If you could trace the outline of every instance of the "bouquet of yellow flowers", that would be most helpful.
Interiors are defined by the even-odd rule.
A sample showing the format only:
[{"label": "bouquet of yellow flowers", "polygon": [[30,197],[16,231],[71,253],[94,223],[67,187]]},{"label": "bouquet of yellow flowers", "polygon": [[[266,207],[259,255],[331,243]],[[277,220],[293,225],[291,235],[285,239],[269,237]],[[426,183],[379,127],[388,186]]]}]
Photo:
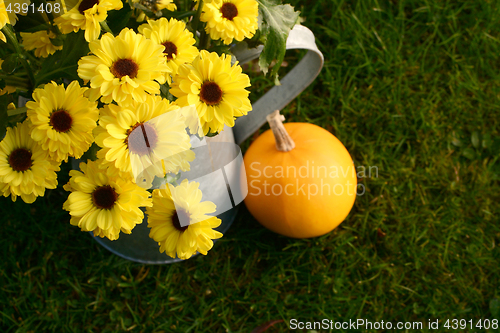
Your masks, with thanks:
[{"label": "bouquet of yellow flowers", "polygon": [[149,235],[168,256],[186,259],[197,253],[206,254],[222,234],[214,229],[222,222],[214,215],[216,204],[203,200],[199,183],[185,179],[178,184],[179,173],[189,171],[196,157],[192,148],[192,137],[214,136],[252,110],[249,98],[250,81],[232,54],[234,47],[263,48],[257,64],[277,82],[277,70],[284,58],[286,37],[300,16],[292,7],[273,0],[81,0],[0,0],[0,139],[0,190],[4,196],[32,203],[47,190],[58,187],[57,173],[62,162],[68,162],[68,158],[81,159],[79,170],[70,171],[70,180],[63,188],[70,193],[62,208],[69,212],[71,224],[100,237],[117,240],[121,233],[129,234],[144,218],[143,206],[148,219]]}]

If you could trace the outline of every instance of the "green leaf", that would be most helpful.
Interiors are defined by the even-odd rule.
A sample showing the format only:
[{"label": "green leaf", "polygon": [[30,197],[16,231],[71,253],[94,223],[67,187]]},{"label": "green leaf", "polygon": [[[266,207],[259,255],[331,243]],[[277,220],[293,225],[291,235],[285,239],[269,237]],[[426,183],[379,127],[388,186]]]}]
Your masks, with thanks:
[{"label": "green leaf", "polygon": [[97,160],[97,153],[99,149],[100,151],[100,147],[94,142],[86,152],[82,155],[81,160],[84,161],[90,160],[94,161]]},{"label": "green leaf", "polygon": [[491,300],[489,305],[490,311],[494,319],[500,319],[500,300],[496,298]]},{"label": "green leaf", "polygon": [[296,12],[293,7],[287,4],[284,6],[273,0],[256,0],[259,4],[259,22],[260,40],[265,45],[259,59],[259,65],[265,75],[267,73],[272,61],[276,59],[276,63],[273,67],[270,74],[275,80],[275,84],[277,81],[277,73],[285,56],[286,48],[286,42],[289,32],[298,21],[300,12]]},{"label": "green leaf", "polygon": [[451,142],[452,144],[457,147],[461,147],[462,145],[462,143],[460,139],[456,137],[456,133],[454,131],[452,137]]},{"label": "green leaf", "polygon": [[107,22],[110,29],[116,34],[120,32],[124,28],[128,25],[129,20],[133,13],[133,12],[128,3],[125,3],[122,9],[118,10],[109,11],[108,13]]},{"label": "green leaf", "polygon": [[492,140],[491,135],[490,133],[486,133],[483,137],[481,145],[483,149],[489,148],[491,146]]},{"label": "green leaf", "polygon": [[88,43],[85,41],[83,29],[77,33],[73,33],[66,35],[62,50],[55,53],[47,58],[42,65],[42,69],[36,77],[36,86],[41,84],[50,82],[52,80],[57,80],[63,77],[72,80],[76,80],[79,78],[77,73],[78,63],[79,59],[88,54],[89,50]]},{"label": "green leaf", "polygon": [[475,130],[472,134],[471,139],[472,144],[474,148],[478,149],[480,146],[480,140],[479,133],[476,131]]},{"label": "green leaf", "polygon": [[10,102],[9,95],[7,94],[3,94],[5,95],[0,96],[0,140],[5,136],[6,130],[8,120],[7,107]]},{"label": "green leaf", "polygon": [[474,149],[469,147],[465,149],[464,149],[462,153],[462,155],[471,160],[475,159],[476,154]]},{"label": "green leaf", "polygon": [[63,35],[60,35],[55,38],[56,39],[51,39],[51,43],[55,46],[64,46],[64,40]]},{"label": "green leaf", "polygon": [[34,12],[29,9],[28,11],[29,15],[17,15],[18,21],[15,26],[16,32],[29,32],[33,33],[42,30],[46,30],[50,28],[46,21],[40,12],[36,10]]},{"label": "green leaf", "polygon": [[18,59],[19,55],[16,53],[14,53],[7,56],[2,64],[1,68],[5,73],[10,74],[14,72],[18,65]]}]

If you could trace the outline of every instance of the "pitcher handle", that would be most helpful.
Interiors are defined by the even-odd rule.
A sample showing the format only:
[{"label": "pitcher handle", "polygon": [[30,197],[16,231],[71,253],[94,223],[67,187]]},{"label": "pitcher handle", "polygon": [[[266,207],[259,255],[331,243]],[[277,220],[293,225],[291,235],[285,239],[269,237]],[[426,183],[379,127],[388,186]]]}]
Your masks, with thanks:
[{"label": "pitcher handle", "polygon": [[[249,137],[263,125],[266,121],[266,116],[278,109],[282,109],[312,83],[322,69],[324,62],[324,57],[317,47],[314,35],[307,27],[300,25],[295,25],[289,34],[286,45],[286,49],[305,49],[309,51],[300,61],[284,78],[280,80],[281,85],[273,87],[256,102],[252,105],[253,109],[247,115],[237,119],[233,128],[235,141],[239,145]],[[241,63],[247,62],[258,57],[262,51],[262,46],[258,49],[254,49],[241,51],[236,50],[232,51]]]}]

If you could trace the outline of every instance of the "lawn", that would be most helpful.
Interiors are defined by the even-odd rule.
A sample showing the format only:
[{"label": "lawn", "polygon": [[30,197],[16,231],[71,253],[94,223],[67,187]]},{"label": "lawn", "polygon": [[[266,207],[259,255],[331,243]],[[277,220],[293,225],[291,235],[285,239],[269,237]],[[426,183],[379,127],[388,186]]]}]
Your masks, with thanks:
[{"label": "lawn", "polygon": [[[279,236],[261,227],[242,204],[233,226],[206,256],[198,256],[184,262],[160,266],[138,264],[121,259],[99,246],[90,236],[69,224],[69,215],[60,208],[68,195],[61,187],[68,179],[62,174],[58,189],[50,191],[31,206],[0,197],[1,231],[0,302],[0,328],[4,332],[249,332],[268,321],[281,320],[265,332],[288,332],[291,319],[306,322],[326,320],[336,322],[363,319],[373,322],[422,322],[425,328],[400,332],[500,332],[475,325],[500,320],[500,218],[500,2],[489,0],[429,0],[353,0],[292,1],[304,18],[303,24],[315,32],[317,45],[325,57],[325,66],[316,81],[282,111],[289,121],[314,123],[329,130],[345,144],[357,166],[367,168],[357,181],[365,187],[347,218],[335,231],[318,238],[297,240]],[[466,319],[466,329],[453,330],[453,319]],[[361,327],[346,332],[381,332],[387,330]],[[428,330],[428,321],[439,321],[439,330]],[[292,65],[298,53],[292,52],[286,57]],[[261,85],[254,77],[256,96]],[[318,332],[338,331],[318,328]],[[449,318],[450,329],[444,326]]]}]

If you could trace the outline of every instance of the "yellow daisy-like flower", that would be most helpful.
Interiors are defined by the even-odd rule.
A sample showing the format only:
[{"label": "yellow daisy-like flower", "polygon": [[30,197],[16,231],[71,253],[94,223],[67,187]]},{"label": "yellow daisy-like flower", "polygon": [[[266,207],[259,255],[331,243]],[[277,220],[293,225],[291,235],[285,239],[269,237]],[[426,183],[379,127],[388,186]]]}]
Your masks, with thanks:
[{"label": "yellow daisy-like flower", "polygon": [[158,10],[166,9],[170,11],[175,11],[177,8],[175,4],[172,0],[158,0],[160,1],[156,1],[156,6]]},{"label": "yellow daisy-like flower", "polygon": [[169,184],[167,189],[153,190],[153,206],[147,208],[148,223],[148,227],[151,228],[149,236],[159,244],[161,253],[165,252],[169,256],[175,258],[176,256],[181,259],[188,259],[197,252],[206,255],[209,250],[213,247],[213,239],[217,239],[222,237],[222,233],[212,229],[220,226],[221,220],[214,216],[206,215],[216,212],[216,205],[208,201],[201,202],[202,197],[202,193],[197,182],[189,182],[185,179],[180,185],[175,187]]},{"label": "yellow daisy-like flower", "polygon": [[[7,13],[4,0],[0,0],[0,29],[2,29],[9,21],[8,13]],[[6,43],[7,42],[6,39],[5,35],[0,31],[0,40]]]},{"label": "yellow daisy-like flower", "polygon": [[64,14],[54,19],[54,23],[58,26],[62,33],[66,34],[79,31],[80,29],[85,30],[85,39],[89,42],[98,39],[101,32],[101,27],[100,22],[104,21],[107,17],[107,12],[110,10],[119,10],[124,6],[121,0],[80,0],[75,4],[69,0],[67,5],[63,5],[64,10]]},{"label": "yellow daisy-like flower", "polygon": [[214,0],[209,3],[204,4],[203,12],[199,20],[207,23],[205,29],[207,33],[209,33],[211,38],[215,40],[222,39],[225,45],[230,44],[233,40],[241,41],[245,38],[252,38],[258,27],[258,4],[256,0]]},{"label": "yellow daisy-like flower", "polygon": [[89,45],[93,55],[82,57],[78,64],[78,75],[85,80],[90,80],[90,97],[94,100],[101,96],[102,103],[109,103],[113,100],[119,103],[129,103],[133,100],[143,103],[149,94],[160,94],[159,85],[166,82],[165,74],[170,71],[163,54],[163,46],[157,44],[132,30],[125,27],[116,38],[108,32],[99,40],[93,41]]},{"label": "yellow daisy-like flower", "polygon": [[246,115],[252,108],[248,97],[249,93],[245,88],[250,86],[249,77],[243,73],[241,67],[237,63],[231,66],[231,57],[225,55],[219,56],[214,52],[210,53],[202,49],[199,56],[190,64],[185,64],[179,67],[178,75],[174,79],[170,92],[179,99],[175,101],[181,106],[195,105],[205,135],[210,131],[214,133],[221,131],[226,123],[230,127],[234,126],[235,117]]},{"label": "yellow daisy-like flower", "polygon": [[82,231],[93,231],[95,236],[106,237],[112,240],[118,239],[120,231],[129,235],[136,224],[142,223],[144,215],[140,207],[152,205],[149,192],[133,183],[130,178],[123,178],[118,176],[109,169],[105,170],[99,167],[98,161],[90,161],[86,163],[80,163],[80,171],[70,170],[70,182],[65,185],[64,189],[71,192],[63,206],[64,210],[69,211],[71,217],[70,224],[80,227]]},{"label": "yellow daisy-like flower", "polygon": [[55,39],[56,35],[50,31],[40,31],[33,33],[25,33],[21,32],[22,42],[25,49],[29,51],[31,50],[35,50],[35,56],[45,58],[54,53],[58,50],[62,50],[63,46],[56,46],[52,44],[51,39]]},{"label": "yellow daisy-like flower", "polygon": [[97,125],[98,114],[97,103],[89,101],[83,94],[89,88],[81,88],[77,81],[73,81],[65,90],[64,85],[58,85],[54,82],[47,84],[42,88],[35,89],[33,96],[34,101],[29,101],[26,105],[27,109],[27,115],[32,124],[31,137],[36,141],[40,143],[43,149],[47,150],[52,157],[58,161],[67,161],[69,156],[80,158],[83,154],[91,145],[93,141],[92,131]]},{"label": "yellow daisy-like flower", "polygon": [[29,136],[29,124],[27,120],[13,128],[7,128],[7,132],[5,137],[0,143],[0,183],[3,183],[0,190],[5,197],[11,195],[13,201],[16,201],[17,196],[20,196],[25,203],[33,203],[38,196],[43,196],[46,188],[53,189],[57,187],[57,178],[56,171],[60,171],[59,164],[49,158],[48,153],[36,142]]},{"label": "yellow daisy-like flower", "polygon": [[23,4],[28,6],[31,4],[30,0],[0,0],[0,29],[7,23],[13,26],[15,25],[18,19],[17,15],[19,14],[25,16],[27,15],[29,11],[23,12]]},{"label": "yellow daisy-like flower", "polygon": [[[1,29],[7,24],[15,25],[18,19],[16,14],[27,15],[27,11],[23,13],[22,9],[24,4],[28,6],[30,5],[30,0],[0,0],[0,29]],[[0,31],[0,38],[3,42],[7,42],[4,34]]]},{"label": "yellow daisy-like flower", "polygon": [[[199,54],[198,50],[194,45],[196,42],[191,32],[187,30],[184,22],[172,18],[168,20],[165,18],[161,18],[155,21],[151,20],[146,24],[141,25],[138,29],[140,33],[157,44],[160,44],[165,47],[163,52],[172,75],[176,74],[180,65],[192,62]],[[168,84],[171,84],[170,75],[167,75]]]},{"label": "yellow daisy-like flower", "polygon": [[144,103],[134,102],[125,106],[111,104],[104,107],[99,122],[99,126],[95,131],[95,142],[104,149],[98,150],[97,157],[113,163],[117,169],[137,177],[143,177],[148,185],[156,175],[162,177],[167,173],[177,171],[179,167],[185,170],[185,164],[179,163],[172,165],[166,162],[175,162],[178,154],[182,155],[189,161],[194,160],[194,153],[190,149],[190,139],[185,129],[186,127],[182,113],[176,111],[179,106],[157,96],[148,96]]}]

